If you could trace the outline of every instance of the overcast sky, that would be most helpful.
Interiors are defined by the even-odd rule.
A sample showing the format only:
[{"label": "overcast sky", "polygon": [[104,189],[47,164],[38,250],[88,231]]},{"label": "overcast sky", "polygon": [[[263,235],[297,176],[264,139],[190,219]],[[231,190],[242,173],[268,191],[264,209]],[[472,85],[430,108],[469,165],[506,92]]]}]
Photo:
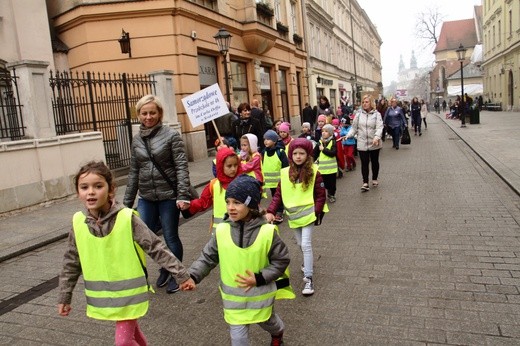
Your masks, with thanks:
[{"label": "overcast sky", "polygon": [[436,6],[444,18],[444,21],[449,21],[473,18],[473,6],[482,4],[481,0],[437,0],[433,1],[423,0],[395,0],[390,2],[371,0],[357,0],[359,4],[365,11],[377,29],[382,41],[381,51],[383,86],[389,85],[392,80],[396,80],[401,53],[406,69],[410,66],[411,51],[415,51],[418,67],[431,67],[434,60],[433,52],[434,46],[424,50],[424,43],[417,39],[414,34],[417,15],[422,12],[427,12],[428,6]]}]

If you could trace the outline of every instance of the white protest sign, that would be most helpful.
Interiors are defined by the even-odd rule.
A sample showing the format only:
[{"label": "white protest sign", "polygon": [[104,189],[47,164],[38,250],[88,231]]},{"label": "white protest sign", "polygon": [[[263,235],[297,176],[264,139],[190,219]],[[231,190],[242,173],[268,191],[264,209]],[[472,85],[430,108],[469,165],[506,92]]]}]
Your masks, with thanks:
[{"label": "white protest sign", "polygon": [[230,112],[229,110],[223,96],[217,83],[216,83],[208,87],[186,97],[181,99],[193,127],[196,127],[214,119],[218,118]]}]

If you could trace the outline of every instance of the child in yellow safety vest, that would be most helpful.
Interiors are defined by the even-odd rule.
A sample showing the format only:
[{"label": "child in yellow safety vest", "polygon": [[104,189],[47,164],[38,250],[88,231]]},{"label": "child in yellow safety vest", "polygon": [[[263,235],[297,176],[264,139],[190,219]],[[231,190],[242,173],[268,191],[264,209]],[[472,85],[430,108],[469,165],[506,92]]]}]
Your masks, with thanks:
[{"label": "child in yellow safety vest", "polygon": [[80,275],[83,275],[87,307],[87,316],[99,320],[110,320],[116,322],[115,345],[147,345],[146,339],[139,327],[137,319],[145,315],[148,309],[147,291],[153,291],[148,283],[145,253],[173,275],[182,290],[194,289],[195,285],[188,272],[179,260],[174,256],[161,239],[152,232],[133,210],[115,201],[115,184],[110,169],[102,162],[91,161],[80,168],[74,179],[78,199],[85,204],[85,210],[76,213],[73,218],[73,226],[68,237],[68,247],[65,253],[59,281],[60,289],[58,304],[58,313],[62,316],[69,316],[71,309],[72,293]]},{"label": "child in yellow safety vest", "polygon": [[273,309],[275,299],[291,299],[296,298],[289,283],[288,268],[290,260],[287,246],[279,236],[277,226],[267,224],[259,210],[261,195],[261,187],[258,181],[248,175],[240,175],[229,184],[225,195],[227,212],[224,223],[219,224],[197,260],[190,266],[189,273],[196,283],[200,283],[216,266],[220,264],[220,290],[223,303],[224,317],[229,326],[232,345],[249,345],[249,325],[257,324],[271,335],[271,345],[281,345],[283,341],[284,323]]},{"label": "child in yellow safety vest", "polygon": [[314,148],[313,156],[314,160],[318,162],[318,169],[321,174],[327,193],[329,202],[333,204],[336,200],[335,194],[336,192],[336,183],[338,167],[336,156],[337,156],[337,146],[334,134],[334,127],[330,124],[326,124],[322,130],[321,138],[317,145]]},{"label": "child in yellow safety vest", "polygon": [[303,252],[303,268],[305,285],[302,291],[302,295],[310,295],[314,294],[313,270],[312,232],[314,225],[320,225],[324,212],[328,211],[326,204],[326,194],[321,176],[313,162],[312,154],[313,144],[309,139],[297,138],[292,141],[289,148],[289,158],[290,166],[281,170],[281,180],[269,206],[265,217],[267,221],[273,222],[275,218],[274,214],[280,206],[284,206],[290,228],[294,229],[297,242]]},{"label": "child in yellow safety vest", "polygon": [[226,212],[225,193],[230,182],[242,173],[240,159],[236,153],[231,149],[226,147],[221,147],[217,153],[216,160],[216,178],[212,179],[204,188],[198,199],[191,200],[189,204],[185,204],[181,206],[183,217],[188,218],[199,212],[204,211],[213,206],[213,213],[210,228],[213,232],[222,221]]},{"label": "child in yellow safety vest", "polygon": [[[281,169],[287,167],[289,164],[287,156],[285,152],[283,143],[276,132],[272,130],[267,130],[264,135],[264,150],[262,154],[262,171],[264,178],[264,187],[271,189],[271,196],[273,196],[280,181],[280,173]],[[274,223],[279,224],[283,222],[283,207],[282,205],[276,214]]]}]

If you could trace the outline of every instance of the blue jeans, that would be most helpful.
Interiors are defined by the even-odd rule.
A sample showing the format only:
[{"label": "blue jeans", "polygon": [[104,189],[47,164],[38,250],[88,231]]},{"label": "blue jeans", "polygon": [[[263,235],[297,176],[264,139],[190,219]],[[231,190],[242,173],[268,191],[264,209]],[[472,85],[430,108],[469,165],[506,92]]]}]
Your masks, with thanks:
[{"label": "blue jeans", "polygon": [[179,223],[180,211],[177,207],[176,200],[150,201],[140,198],[138,200],[137,207],[140,217],[151,230],[156,233],[160,225],[162,229],[165,242],[168,247],[175,256],[181,261],[183,257],[183,247],[179,235],[178,229]]},{"label": "blue jeans", "polygon": [[393,142],[393,147],[398,148],[399,148],[400,140],[401,135],[402,131],[400,126],[393,128],[391,128],[391,134]]},{"label": "blue jeans", "polygon": [[294,228],[295,236],[298,246],[300,246],[303,254],[304,274],[305,277],[313,277],[313,259],[312,240],[312,236],[313,224],[312,223],[308,225],[300,228]]}]

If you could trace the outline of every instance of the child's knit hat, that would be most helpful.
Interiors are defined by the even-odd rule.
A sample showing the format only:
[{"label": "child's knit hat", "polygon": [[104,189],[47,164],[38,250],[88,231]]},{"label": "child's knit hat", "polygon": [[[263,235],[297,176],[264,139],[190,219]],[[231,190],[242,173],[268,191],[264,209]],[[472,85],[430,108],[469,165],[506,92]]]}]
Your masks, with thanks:
[{"label": "child's knit hat", "polygon": [[332,125],[337,126],[340,124],[340,120],[336,118],[335,118],[333,119],[332,120]]},{"label": "child's knit hat", "polygon": [[264,134],[264,139],[270,140],[276,143],[278,141],[279,137],[277,133],[273,130],[267,130]]},{"label": "child's knit hat", "polygon": [[327,119],[325,115],[322,114],[318,116],[318,120],[316,121],[321,121],[326,122]]},{"label": "child's knit hat", "polygon": [[311,141],[305,138],[295,138],[291,142],[290,141],[288,154],[289,154],[288,158],[292,161],[292,157],[293,151],[297,148],[301,148],[305,150],[308,156],[312,156],[313,149],[313,145]]},{"label": "child's knit hat", "polygon": [[311,126],[309,122],[303,122],[302,124],[302,128],[306,128],[311,129]]},{"label": "child's knit hat", "polygon": [[259,181],[252,177],[248,175],[243,174],[235,178],[228,186],[225,194],[225,198],[233,198],[239,201],[247,206],[252,209],[258,209],[261,197],[261,186]]},{"label": "child's knit hat", "polygon": [[332,137],[334,134],[334,126],[330,124],[327,124],[323,126],[322,131],[322,132],[324,131],[328,132]]},{"label": "child's knit hat", "polygon": [[286,122],[283,122],[279,127],[279,131],[283,132],[290,133],[290,124]]}]

